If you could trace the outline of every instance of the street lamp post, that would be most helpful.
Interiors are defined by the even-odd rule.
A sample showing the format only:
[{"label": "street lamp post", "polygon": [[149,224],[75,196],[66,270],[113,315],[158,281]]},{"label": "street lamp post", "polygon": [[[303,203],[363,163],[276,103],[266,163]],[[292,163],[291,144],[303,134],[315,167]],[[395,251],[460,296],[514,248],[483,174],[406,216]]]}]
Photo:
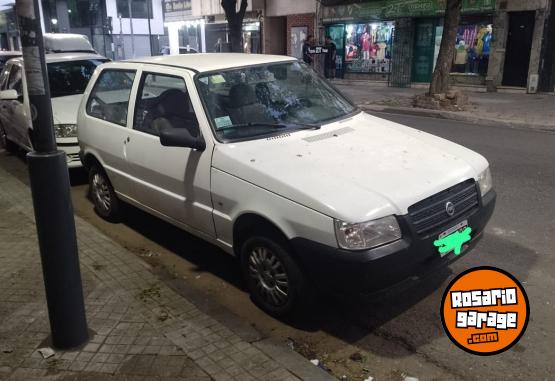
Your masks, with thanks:
[{"label": "street lamp post", "polygon": [[69,177],[65,154],[57,149],[54,131],[50,95],[45,61],[43,36],[40,17],[39,0],[16,0],[16,7],[19,24],[23,58],[26,77],[33,129],[31,135],[34,151],[27,155],[31,187],[49,316],[53,346],[62,349],[77,347],[87,341],[88,335],[83,296],[73,211],[70,193]]}]

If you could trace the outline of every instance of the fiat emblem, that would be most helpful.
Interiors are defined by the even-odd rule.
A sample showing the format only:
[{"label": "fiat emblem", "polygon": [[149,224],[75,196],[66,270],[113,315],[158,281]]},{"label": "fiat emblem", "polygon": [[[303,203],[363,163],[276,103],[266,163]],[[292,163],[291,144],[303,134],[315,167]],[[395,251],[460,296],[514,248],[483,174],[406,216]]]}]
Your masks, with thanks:
[{"label": "fiat emblem", "polygon": [[445,208],[446,212],[449,216],[453,216],[455,213],[455,205],[451,202],[450,201],[445,204]]}]

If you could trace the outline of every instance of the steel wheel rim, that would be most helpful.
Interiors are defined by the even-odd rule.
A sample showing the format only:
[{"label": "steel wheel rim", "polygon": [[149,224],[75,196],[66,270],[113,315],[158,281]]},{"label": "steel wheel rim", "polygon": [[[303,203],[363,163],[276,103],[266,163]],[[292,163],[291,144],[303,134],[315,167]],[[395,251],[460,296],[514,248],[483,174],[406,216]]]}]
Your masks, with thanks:
[{"label": "steel wheel rim", "polygon": [[103,176],[97,173],[93,175],[92,183],[93,197],[95,198],[97,205],[101,206],[105,211],[109,210],[111,206],[111,198],[109,188],[107,183]]},{"label": "steel wheel rim", "polygon": [[270,250],[267,247],[261,246],[254,247],[249,255],[248,268],[250,278],[254,281],[256,290],[263,299],[268,303],[277,307],[282,306],[287,303],[289,295],[289,280],[285,268],[279,258]]}]

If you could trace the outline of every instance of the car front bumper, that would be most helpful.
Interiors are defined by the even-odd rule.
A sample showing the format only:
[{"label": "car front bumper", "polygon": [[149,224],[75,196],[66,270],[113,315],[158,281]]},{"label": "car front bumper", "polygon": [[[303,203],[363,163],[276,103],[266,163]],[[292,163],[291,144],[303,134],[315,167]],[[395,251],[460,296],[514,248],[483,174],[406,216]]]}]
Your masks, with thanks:
[{"label": "car front bumper", "polygon": [[315,284],[321,290],[341,295],[351,294],[366,295],[372,294],[395,286],[410,278],[424,276],[441,268],[468,254],[481,238],[482,233],[494,210],[496,199],[496,193],[492,190],[485,195],[480,204],[479,208],[460,217],[448,226],[444,226],[442,230],[446,230],[460,222],[466,220],[472,229],[471,240],[463,248],[463,252],[457,256],[451,253],[442,258],[433,242],[438,238],[438,234],[418,238],[411,230],[410,224],[406,216],[398,216],[399,223],[403,232],[403,239],[376,248],[360,251],[351,251],[325,245],[302,238],[292,238],[291,243],[306,274]]},{"label": "car front bumper", "polygon": [[66,156],[66,160],[68,168],[77,168],[82,167],[82,163],[80,157],[80,148],[77,143],[71,144],[66,143],[62,144],[58,143],[58,148],[65,152]]}]

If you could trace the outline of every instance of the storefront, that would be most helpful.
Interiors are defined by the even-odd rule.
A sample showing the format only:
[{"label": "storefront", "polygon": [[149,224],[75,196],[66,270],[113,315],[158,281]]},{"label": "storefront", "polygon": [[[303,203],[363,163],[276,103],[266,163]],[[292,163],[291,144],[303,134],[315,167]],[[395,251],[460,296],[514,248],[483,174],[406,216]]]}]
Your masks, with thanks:
[{"label": "storefront", "polygon": [[[207,52],[215,52],[221,49],[225,50],[225,43],[229,41],[229,30],[227,22],[223,22],[205,23],[206,33],[206,42]],[[260,30],[261,26],[257,20],[247,19],[243,23],[242,31],[243,47],[243,51],[246,53],[261,53],[260,35],[261,36]]]},{"label": "storefront", "polygon": [[[445,6],[445,0],[414,0],[409,2],[402,0],[380,0],[371,2],[323,8],[323,22],[326,28],[326,34],[331,36],[338,49],[338,69],[348,78],[390,81],[396,70],[400,70],[408,82],[429,82],[437,59],[443,28],[443,17]],[[461,23],[456,41],[456,54],[453,58],[453,81],[463,83],[484,84],[488,68],[491,41],[494,32],[492,22],[495,5],[494,0],[464,0]],[[410,36],[400,36],[399,33],[408,33]],[[404,28],[399,28],[400,22]]]},{"label": "storefront", "polygon": [[[470,15],[462,17],[455,42],[455,53],[453,60],[451,79],[454,83],[485,85],[485,79],[487,75],[491,50],[491,43],[493,35],[492,15]],[[421,18],[416,20],[412,75],[412,82],[430,82],[431,78],[439,52],[443,31],[443,18]]]}]

